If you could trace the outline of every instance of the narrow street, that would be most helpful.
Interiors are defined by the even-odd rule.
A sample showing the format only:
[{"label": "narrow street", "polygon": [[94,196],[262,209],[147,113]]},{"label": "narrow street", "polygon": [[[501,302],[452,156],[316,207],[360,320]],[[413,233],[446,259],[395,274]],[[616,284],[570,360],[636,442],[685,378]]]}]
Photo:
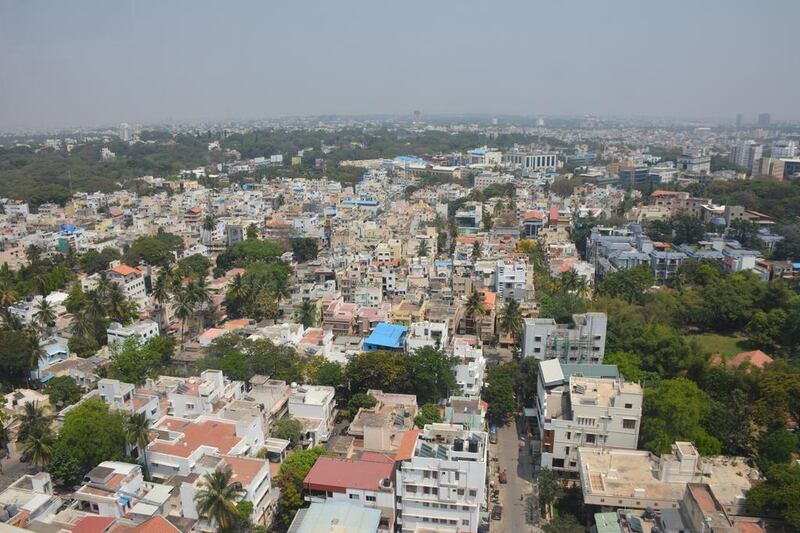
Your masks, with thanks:
[{"label": "narrow street", "polygon": [[[498,443],[492,446],[492,450],[499,461],[492,461],[490,466],[496,486],[500,486],[500,503],[503,507],[502,520],[491,520],[490,531],[507,533],[526,532],[540,532],[539,528],[527,523],[526,515],[530,501],[534,501],[538,517],[538,498],[536,494],[536,488],[533,478],[532,466],[527,445],[521,448],[516,423],[512,423],[498,429]],[[506,470],[508,475],[508,483],[497,485],[496,471],[499,464],[500,471]],[[490,501],[489,510],[494,506]]]}]

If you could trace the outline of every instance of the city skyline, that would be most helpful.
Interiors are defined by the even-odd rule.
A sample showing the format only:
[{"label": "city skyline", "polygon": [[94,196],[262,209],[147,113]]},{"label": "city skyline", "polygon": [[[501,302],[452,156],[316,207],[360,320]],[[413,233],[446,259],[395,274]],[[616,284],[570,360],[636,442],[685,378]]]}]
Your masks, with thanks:
[{"label": "city skyline", "polygon": [[430,115],[565,115],[634,116],[713,119],[734,123],[737,112],[752,124],[759,113],[769,112],[775,122],[800,119],[793,104],[800,74],[784,66],[791,63],[791,23],[800,6],[790,1],[772,3],[769,11],[756,6],[705,1],[701,9],[687,2],[672,3],[671,8],[632,2],[618,2],[610,6],[584,2],[561,5],[509,2],[498,6],[449,4],[388,6],[357,2],[351,6],[306,3],[275,7],[245,2],[223,12],[204,2],[158,4],[144,1],[110,5],[89,1],[42,7],[34,3],[5,1],[0,4],[0,113],[3,130],[165,122],[216,121],[322,115],[409,115],[417,108]]}]

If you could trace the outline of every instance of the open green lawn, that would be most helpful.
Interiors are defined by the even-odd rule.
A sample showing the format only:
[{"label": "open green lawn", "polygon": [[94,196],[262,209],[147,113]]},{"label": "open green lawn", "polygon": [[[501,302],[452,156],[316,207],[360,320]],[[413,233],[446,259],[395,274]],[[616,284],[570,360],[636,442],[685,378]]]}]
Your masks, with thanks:
[{"label": "open green lawn", "polygon": [[696,340],[704,348],[713,354],[721,353],[724,357],[730,357],[744,351],[748,351],[753,349],[748,339],[745,337],[733,335],[722,335],[709,333],[707,334],[700,334],[690,335],[689,338]]}]

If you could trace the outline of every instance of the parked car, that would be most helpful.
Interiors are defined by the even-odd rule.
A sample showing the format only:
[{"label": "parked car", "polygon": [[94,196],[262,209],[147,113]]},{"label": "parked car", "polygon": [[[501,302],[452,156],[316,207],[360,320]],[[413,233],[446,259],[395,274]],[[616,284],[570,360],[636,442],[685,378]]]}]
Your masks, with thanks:
[{"label": "parked car", "polygon": [[500,505],[495,505],[492,507],[491,514],[491,518],[494,520],[500,520],[502,517],[502,506]]}]

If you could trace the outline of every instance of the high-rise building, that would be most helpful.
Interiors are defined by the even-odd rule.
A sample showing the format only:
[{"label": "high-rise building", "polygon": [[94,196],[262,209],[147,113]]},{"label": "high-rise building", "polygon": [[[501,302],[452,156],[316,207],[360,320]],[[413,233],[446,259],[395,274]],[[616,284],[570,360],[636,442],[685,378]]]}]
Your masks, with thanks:
[{"label": "high-rise building", "polygon": [[524,320],[523,339],[523,356],[541,359],[551,359],[556,358],[565,363],[590,363],[597,364],[602,363],[604,355],[607,323],[607,317],[605,313],[592,312],[573,315],[573,324],[558,324],[553,318],[530,318]]},{"label": "high-rise building", "polygon": [[796,142],[792,140],[787,141],[779,141],[772,145],[771,150],[771,157],[776,159],[783,158],[795,158],[798,152],[798,147]]},{"label": "high-rise building", "polygon": [[741,129],[743,121],[743,115],[740,113],[739,112],[736,116],[736,127],[737,129]]},{"label": "high-rise building", "polygon": [[129,124],[125,123],[120,123],[118,129],[118,135],[120,139],[124,142],[128,142],[131,137],[131,129]]},{"label": "high-rise building", "polygon": [[752,171],[755,164],[757,164],[762,157],[763,151],[763,146],[752,140],[738,142],[733,148],[729,157],[729,161],[734,164]]},{"label": "high-rise building", "polygon": [[759,127],[766,127],[770,126],[771,122],[771,115],[768,113],[762,113],[758,115],[758,118],[757,123]]}]

